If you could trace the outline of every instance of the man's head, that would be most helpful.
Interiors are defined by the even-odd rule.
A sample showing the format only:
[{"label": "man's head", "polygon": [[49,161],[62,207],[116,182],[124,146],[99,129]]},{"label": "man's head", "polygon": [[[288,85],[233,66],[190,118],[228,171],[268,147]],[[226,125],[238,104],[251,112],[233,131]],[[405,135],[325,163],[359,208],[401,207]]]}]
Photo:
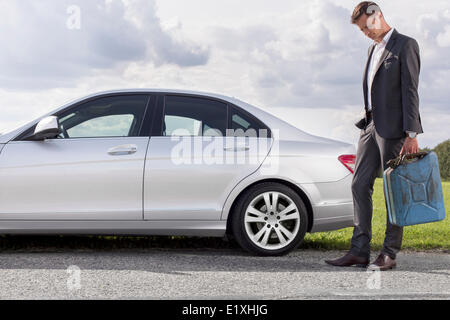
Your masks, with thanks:
[{"label": "man's head", "polygon": [[378,42],[382,40],[383,36],[389,31],[390,27],[386,22],[383,15],[378,5],[375,2],[365,1],[358,4],[354,10],[351,19],[351,23],[357,25],[364,34],[371,39]]}]

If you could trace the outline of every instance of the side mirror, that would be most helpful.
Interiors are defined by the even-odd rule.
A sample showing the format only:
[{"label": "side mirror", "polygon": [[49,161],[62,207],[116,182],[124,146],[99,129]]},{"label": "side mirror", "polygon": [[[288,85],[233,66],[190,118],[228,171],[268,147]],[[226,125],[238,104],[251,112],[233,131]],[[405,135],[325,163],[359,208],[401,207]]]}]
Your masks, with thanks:
[{"label": "side mirror", "polygon": [[58,118],[55,116],[50,116],[41,120],[37,125],[35,129],[34,134],[27,139],[27,140],[38,141],[42,141],[46,139],[56,138],[61,132],[59,125]]}]

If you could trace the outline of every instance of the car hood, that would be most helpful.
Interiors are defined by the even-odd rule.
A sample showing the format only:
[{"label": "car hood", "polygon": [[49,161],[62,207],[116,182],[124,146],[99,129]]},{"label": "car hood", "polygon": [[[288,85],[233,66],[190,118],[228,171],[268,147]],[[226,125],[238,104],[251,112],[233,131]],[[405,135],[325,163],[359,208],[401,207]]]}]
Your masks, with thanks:
[{"label": "car hood", "polygon": [[12,139],[18,134],[17,131],[19,130],[16,130],[3,134],[0,135],[0,144],[5,144],[9,142]]}]

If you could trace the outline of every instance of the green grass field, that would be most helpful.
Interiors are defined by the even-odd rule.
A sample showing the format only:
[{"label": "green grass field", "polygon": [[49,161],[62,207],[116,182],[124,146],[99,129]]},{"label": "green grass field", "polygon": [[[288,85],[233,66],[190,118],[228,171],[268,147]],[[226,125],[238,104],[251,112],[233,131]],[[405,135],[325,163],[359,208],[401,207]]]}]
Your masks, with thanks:
[{"label": "green grass field", "polygon": [[[445,250],[450,250],[450,220],[447,214],[446,220],[439,222],[407,227],[404,228],[403,249],[420,250],[428,250],[432,249]],[[334,249],[339,249],[346,250],[350,248],[350,241],[352,236],[353,228],[349,228],[333,232],[310,234],[307,235],[301,248]],[[387,217],[383,189],[383,179],[377,179],[374,192],[373,199],[374,213],[372,223],[373,229],[372,250],[381,250],[383,243]],[[443,190],[446,210],[448,211],[450,207],[450,182],[443,182]]]}]

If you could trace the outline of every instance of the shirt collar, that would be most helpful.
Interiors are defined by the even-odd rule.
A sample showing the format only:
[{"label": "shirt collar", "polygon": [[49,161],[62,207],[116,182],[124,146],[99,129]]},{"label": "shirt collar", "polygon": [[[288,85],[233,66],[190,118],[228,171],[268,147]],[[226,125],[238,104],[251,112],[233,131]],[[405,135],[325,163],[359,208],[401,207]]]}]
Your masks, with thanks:
[{"label": "shirt collar", "polygon": [[383,40],[379,43],[375,42],[376,45],[379,45],[386,46],[390,39],[394,30],[394,28],[391,28],[389,32],[384,36]]}]

